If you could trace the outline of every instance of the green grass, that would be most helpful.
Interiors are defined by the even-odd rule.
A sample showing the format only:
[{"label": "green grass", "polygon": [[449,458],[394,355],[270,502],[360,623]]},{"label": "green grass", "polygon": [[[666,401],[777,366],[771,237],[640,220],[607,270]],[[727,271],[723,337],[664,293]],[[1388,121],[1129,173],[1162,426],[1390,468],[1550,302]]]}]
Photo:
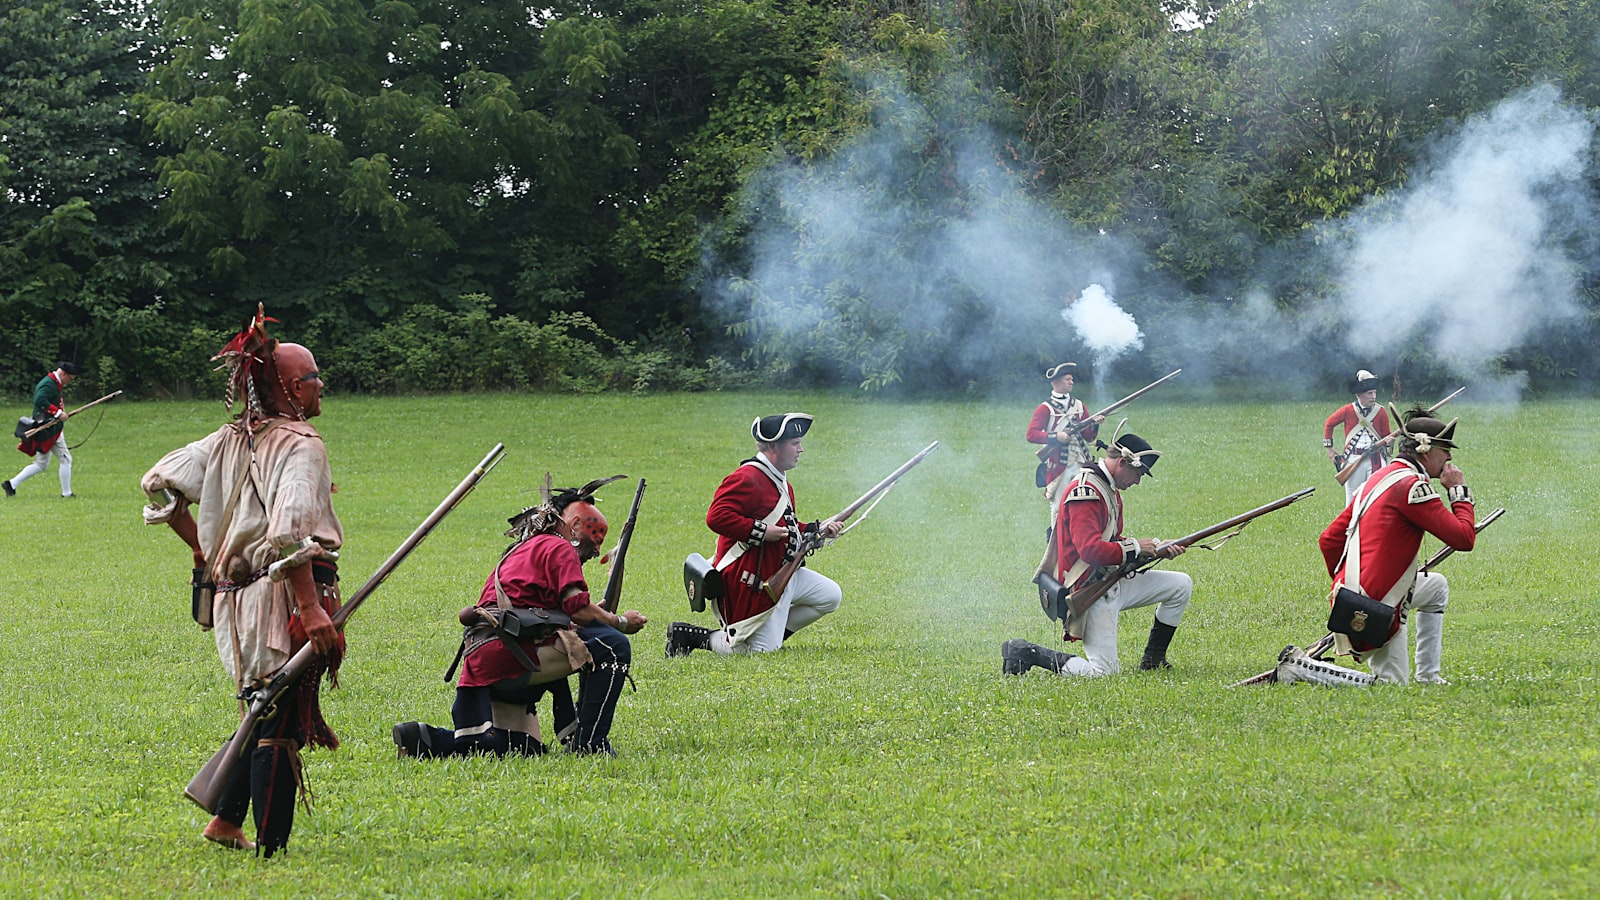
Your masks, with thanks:
[{"label": "green grass", "polygon": [[[1587,462],[1600,424],[1600,402],[1490,407],[1459,401],[1463,468],[1483,510],[1509,508],[1472,554],[1451,558],[1445,665],[1453,686],[1334,691],[1301,685],[1229,691],[1225,685],[1267,668],[1283,645],[1320,637],[1326,585],[1314,539],[1343,501],[1320,444],[1320,424],[1333,402],[1267,405],[1140,402],[1133,425],[1166,454],[1156,476],[1127,494],[1132,534],[1172,538],[1312,484],[1317,495],[1259,521],[1217,553],[1194,552],[1167,565],[1195,576],[1195,597],[1172,648],[1175,671],[1091,680],[999,676],[999,643],[1010,636],[1056,643],[1028,584],[1046,524],[1022,433],[1031,406],[874,402],[852,398],[768,395],[570,398],[498,395],[405,400],[329,397],[323,418],[348,542],[341,564],[347,592],[362,582],[497,440],[509,456],[352,618],[343,687],[323,700],[344,747],[305,756],[317,808],[299,816],[288,855],[266,862],[200,840],[206,816],[181,797],[181,787],[232,730],[236,714],[210,638],[188,620],[188,553],[168,530],[140,525],[138,476],[167,449],[211,431],[223,417],[219,403],[116,403],[76,461],[77,503],[59,500],[54,469],[0,504],[0,809],[0,883],[8,896],[1001,896],[1236,897],[1352,894],[1427,897],[1588,897],[1600,883],[1598,634],[1587,549],[1596,546],[1597,468]],[[628,601],[653,619],[635,642],[638,692],[624,694],[613,735],[620,759],[396,761],[389,728],[408,718],[448,724],[452,689],[440,679],[459,639],[453,613],[474,599],[503,542],[504,518],[529,504],[547,468],[564,484],[619,472],[650,481],[629,564]],[[712,548],[703,510],[718,480],[747,453],[750,418],[793,408],[819,416],[795,480],[803,514],[831,514],[932,439],[943,443],[863,524],[813,562],[845,588],[844,606],[777,653],[757,658],[664,660],[663,626],[689,614],[679,586],[683,555]],[[1131,669],[1151,621],[1146,609],[1123,615],[1122,654]],[[632,488],[620,483],[602,493],[614,520],[625,514]]]}]

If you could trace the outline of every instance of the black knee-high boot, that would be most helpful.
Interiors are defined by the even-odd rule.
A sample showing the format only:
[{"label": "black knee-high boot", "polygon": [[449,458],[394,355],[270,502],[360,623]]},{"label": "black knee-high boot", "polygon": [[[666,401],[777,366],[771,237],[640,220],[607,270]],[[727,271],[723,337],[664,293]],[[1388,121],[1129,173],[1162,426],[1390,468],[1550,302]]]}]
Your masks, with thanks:
[{"label": "black knee-high boot", "polygon": [[1153,624],[1139,667],[1143,671],[1147,671],[1172,667],[1165,656],[1177,626],[1165,624],[1156,618]]}]

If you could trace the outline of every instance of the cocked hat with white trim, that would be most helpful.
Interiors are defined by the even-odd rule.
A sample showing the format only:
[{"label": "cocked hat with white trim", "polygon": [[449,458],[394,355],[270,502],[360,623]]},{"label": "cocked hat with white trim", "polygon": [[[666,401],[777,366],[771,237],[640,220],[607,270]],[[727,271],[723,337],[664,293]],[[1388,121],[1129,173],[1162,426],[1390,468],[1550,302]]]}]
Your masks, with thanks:
[{"label": "cocked hat with white trim", "polygon": [[1045,375],[1046,379],[1050,381],[1054,381],[1065,375],[1076,375],[1077,371],[1077,364],[1074,362],[1063,362],[1046,370]]},{"label": "cocked hat with white trim", "polygon": [[775,443],[801,437],[808,431],[815,417],[808,414],[791,412],[784,414],[759,417],[752,422],[751,431],[755,440],[760,443]]},{"label": "cocked hat with white trim", "polygon": [[[1404,419],[1401,429],[1400,451],[1405,452],[1425,453],[1434,448],[1459,449],[1454,439],[1458,419],[1452,419],[1447,424],[1425,413],[1413,412],[1408,419]],[[1390,407],[1391,417],[1397,420],[1401,418],[1397,411]]]},{"label": "cocked hat with white trim", "polygon": [[1123,462],[1150,477],[1154,477],[1153,466],[1160,457],[1162,452],[1153,449],[1147,441],[1134,433],[1127,433],[1116,438],[1110,449],[1115,452]]}]

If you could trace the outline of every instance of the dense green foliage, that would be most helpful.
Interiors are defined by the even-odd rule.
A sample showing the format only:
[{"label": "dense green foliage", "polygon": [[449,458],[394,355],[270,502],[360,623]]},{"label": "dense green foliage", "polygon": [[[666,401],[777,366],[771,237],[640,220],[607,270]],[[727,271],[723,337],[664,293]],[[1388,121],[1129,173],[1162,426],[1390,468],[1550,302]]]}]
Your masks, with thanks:
[{"label": "dense green foliage", "polygon": [[[316,348],[361,346],[347,390],[449,390],[393,333],[436,323],[450,331],[582,328],[572,370],[478,362],[469,380],[481,386],[638,387],[637,364],[655,386],[714,387],[737,380],[985,393],[1064,355],[1087,358],[1092,348],[1058,321],[1062,302],[1101,282],[1136,312],[1146,337],[1123,372],[1156,372],[1173,363],[1262,376],[1265,365],[1191,332],[1243,331],[1248,295],[1303,318],[1293,370],[1325,385],[1348,376],[1339,348],[1361,337],[1340,315],[1339,224],[1441,162],[1449,134],[1532,86],[1550,84],[1581,111],[1600,105],[1600,5],[1590,0],[1282,0],[1195,6],[1163,0],[896,2],[889,0],[642,0],[541,4],[404,0],[7,0],[0,24],[0,392],[21,392],[58,357],[88,365],[86,383],[154,396],[203,391],[207,345],[261,302]],[[1414,332],[1387,359],[1468,374],[1527,373],[1537,387],[1597,376],[1589,346],[1599,333],[1589,168],[1534,191],[1586,198],[1575,233],[1539,238],[1564,249],[1573,299],[1559,321],[1464,363]],[[500,358],[507,350],[472,339],[465,354]]]},{"label": "dense green foliage", "polygon": [[[215,428],[225,415],[217,402],[136,402],[111,406],[100,432],[76,454],[75,503],[56,498],[52,472],[0,505],[0,725],[0,878],[8,897],[220,896],[285,897],[1302,897],[1313,894],[1418,898],[1587,897],[1595,884],[1600,715],[1592,573],[1583,565],[1529,565],[1557,543],[1592,546],[1600,467],[1571,465],[1558,475],[1529,470],[1528,434],[1562,447],[1586,445],[1600,429],[1600,403],[1454,404],[1464,449],[1456,455],[1483,509],[1509,509],[1471,551],[1440,568],[1452,584],[1443,662],[1453,685],[1342,691],[1299,685],[1228,691],[1226,685],[1269,667],[1280,647],[1320,637],[1327,583],[1314,539],[1343,499],[1317,437],[1332,403],[1205,403],[1176,389],[1167,402],[1135,404],[1135,423],[1165,453],[1159,474],[1126,493],[1131,534],[1172,538],[1312,484],[1314,496],[1256,522],[1216,552],[1193,551],[1163,566],[1193,575],[1196,593],[1170,650],[1175,670],[1090,680],[1000,676],[999,644],[1015,636],[1057,644],[1030,586],[1046,516],[1022,433],[1028,407],[791,394],[553,397],[461,395],[411,399],[330,396],[317,423],[327,437],[347,541],[339,564],[348,591],[363,582],[496,440],[508,456],[350,619],[350,655],[323,705],[344,746],[305,754],[315,809],[299,813],[288,854],[264,862],[202,841],[205,817],[180,791],[238,721],[212,639],[189,620],[189,552],[167,529],[140,525],[138,477],[164,451]],[[563,484],[620,472],[649,481],[628,564],[625,598],[652,619],[633,644],[636,691],[623,693],[613,735],[621,758],[397,761],[389,731],[400,720],[448,721],[452,689],[440,680],[460,638],[454,612],[477,595],[505,540],[501,533],[547,469]],[[663,628],[690,618],[679,581],[684,554],[710,551],[704,508],[719,479],[749,451],[748,420],[759,412],[799,408],[818,415],[793,481],[805,516],[833,513],[931,439],[943,444],[858,526],[812,562],[844,589],[842,608],[762,659],[663,658]],[[1119,645],[1125,664],[1137,659],[1152,618],[1148,609],[1123,614]],[[628,481],[601,490],[602,509],[616,520],[633,494]],[[474,441],[443,424],[472,416]],[[658,436],[637,448],[622,433]]]}]

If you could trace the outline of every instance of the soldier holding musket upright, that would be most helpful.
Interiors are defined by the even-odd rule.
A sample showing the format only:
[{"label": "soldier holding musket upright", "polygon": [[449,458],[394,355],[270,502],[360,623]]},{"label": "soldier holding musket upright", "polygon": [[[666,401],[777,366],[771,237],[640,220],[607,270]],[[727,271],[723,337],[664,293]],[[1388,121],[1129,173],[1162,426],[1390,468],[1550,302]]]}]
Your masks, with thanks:
[{"label": "soldier holding musket upright", "polygon": [[1104,415],[1089,416],[1083,401],[1072,396],[1077,370],[1076,362],[1063,362],[1046,370],[1045,375],[1051,386],[1051,396],[1035,409],[1026,432],[1027,442],[1044,445],[1039,452],[1042,461],[1036,474],[1036,486],[1043,489],[1045,498],[1050,505],[1050,522],[1054,522],[1059,509],[1064,481],[1093,460],[1092,444],[1098,435],[1098,427]]},{"label": "soldier holding musket upright", "polygon": [[[1103,460],[1081,468],[1067,484],[1054,531],[1056,550],[1055,577],[1060,583],[1076,590],[1104,578],[1107,572],[1143,557],[1172,558],[1186,551],[1183,543],[1124,537],[1122,492],[1150,475],[1161,454],[1140,436],[1129,433],[1116,438]],[[1002,647],[1004,675],[1021,675],[1036,665],[1060,675],[1096,676],[1119,673],[1118,622],[1121,610],[1158,605],[1140,670],[1170,667],[1165,654],[1190,600],[1193,580],[1185,573],[1153,570],[1117,580],[1083,615],[1081,622],[1069,621],[1066,638],[1084,641],[1083,657],[1048,649],[1024,640],[1007,640]]]},{"label": "soldier holding musket upright", "polygon": [[[1377,401],[1378,377],[1364,369],[1358,371],[1351,387],[1354,399],[1331,414],[1325,422],[1324,445],[1336,471],[1343,469],[1352,454],[1364,454],[1361,463],[1344,483],[1347,504],[1370,475],[1385,465],[1388,458],[1379,443],[1391,433],[1391,425],[1387,412]],[[1337,450],[1334,445],[1334,431],[1342,426],[1344,430],[1343,442]]]}]

